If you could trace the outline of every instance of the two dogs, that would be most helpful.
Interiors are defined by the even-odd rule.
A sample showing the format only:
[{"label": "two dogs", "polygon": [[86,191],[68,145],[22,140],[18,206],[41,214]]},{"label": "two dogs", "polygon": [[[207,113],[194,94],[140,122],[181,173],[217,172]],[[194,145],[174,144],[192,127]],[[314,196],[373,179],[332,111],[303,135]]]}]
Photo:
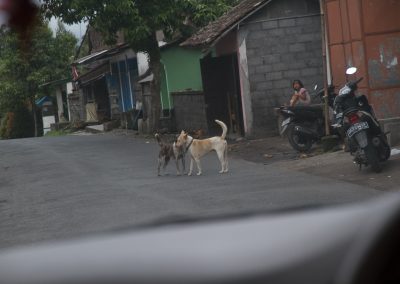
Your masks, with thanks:
[{"label": "two dogs", "polygon": [[189,134],[182,130],[176,141],[172,144],[168,144],[162,143],[158,134],[156,134],[156,138],[159,142],[160,147],[158,168],[158,172],[160,175],[160,170],[162,163],[164,170],[169,160],[172,158],[176,160],[177,172],[180,173],[178,160],[182,160],[183,166],[186,164],[184,163],[186,151],[190,154],[191,161],[188,176],[192,175],[194,163],[196,163],[197,169],[197,175],[201,175],[202,171],[200,159],[209,152],[216,151],[218,157],[221,165],[221,169],[219,173],[228,173],[228,157],[227,159],[228,148],[226,139],[227,127],[222,121],[216,120],[214,121],[222,127],[222,135],[204,139],[196,139],[189,135]]}]

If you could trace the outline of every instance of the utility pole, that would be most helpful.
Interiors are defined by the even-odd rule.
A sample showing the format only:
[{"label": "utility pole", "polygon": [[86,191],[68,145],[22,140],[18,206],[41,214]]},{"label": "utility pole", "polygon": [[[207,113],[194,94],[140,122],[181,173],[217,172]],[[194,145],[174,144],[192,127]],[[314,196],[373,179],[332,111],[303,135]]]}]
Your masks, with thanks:
[{"label": "utility pole", "polygon": [[329,151],[337,145],[337,136],[335,135],[331,136],[330,129],[329,101],[328,96],[328,69],[327,55],[328,51],[327,44],[328,40],[326,30],[326,22],[325,15],[326,17],[325,0],[320,0],[321,27],[322,47],[323,64],[324,96],[324,104],[325,126],[325,137],[322,138],[322,144],[324,151]]},{"label": "utility pole", "polygon": [[324,0],[320,0],[321,27],[322,47],[323,66],[324,94],[324,103],[325,125],[325,132],[326,136],[330,136],[330,121],[329,114],[328,95],[328,91],[327,64],[327,54],[326,45],[327,41],[325,25],[325,5]]}]

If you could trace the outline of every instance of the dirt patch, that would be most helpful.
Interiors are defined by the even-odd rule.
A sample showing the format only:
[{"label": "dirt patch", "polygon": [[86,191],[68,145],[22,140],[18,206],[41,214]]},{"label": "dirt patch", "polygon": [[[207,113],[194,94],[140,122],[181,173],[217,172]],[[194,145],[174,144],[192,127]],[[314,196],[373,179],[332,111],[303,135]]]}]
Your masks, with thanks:
[{"label": "dirt patch", "polygon": [[400,155],[393,155],[387,162],[383,163],[383,171],[380,173],[373,172],[370,167],[362,167],[360,170],[357,165],[353,163],[353,157],[348,152],[340,151],[333,153],[327,153],[323,155],[315,156],[308,159],[292,161],[282,161],[276,164],[276,166],[292,170],[304,172],[310,174],[349,182],[364,186],[371,187],[378,190],[400,190],[400,175],[398,174],[400,167]]},{"label": "dirt patch", "polygon": [[230,141],[229,145],[229,152],[231,157],[238,158],[258,163],[269,164],[274,164],[275,166],[295,171],[303,172],[308,174],[340,180],[380,190],[400,190],[400,175],[398,174],[400,167],[400,153],[392,156],[387,162],[383,163],[383,170],[380,174],[375,173],[368,167],[362,167],[360,171],[358,166],[353,163],[353,158],[348,152],[344,152],[340,147],[329,153],[324,153],[321,145],[314,145],[311,151],[306,154],[302,154],[292,149],[286,138],[278,137],[272,137],[254,140]]},{"label": "dirt patch", "polygon": [[316,145],[306,154],[298,152],[292,148],[286,138],[278,137],[271,137],[267,138],[252,140],[229,141],[229,152],[231,156],[258,163],[269,164],[281,161],[289,161],[312,157],[322,153],[322,148],[318,145]]}]

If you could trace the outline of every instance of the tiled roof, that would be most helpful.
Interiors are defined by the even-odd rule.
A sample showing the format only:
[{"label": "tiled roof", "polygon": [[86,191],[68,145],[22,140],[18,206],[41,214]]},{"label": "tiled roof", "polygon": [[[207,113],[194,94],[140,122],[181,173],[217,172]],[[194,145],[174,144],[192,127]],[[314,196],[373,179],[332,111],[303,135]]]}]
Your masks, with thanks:
[{"label": "tiled roof", "polygon": [[261,8],[271,0],[242,0],[238,5],[234,7],[219,18],[201,29],[181,44],[181,46],[206,46],[211,44],[221,35],[232,27],[237,24],[256,11]]}]

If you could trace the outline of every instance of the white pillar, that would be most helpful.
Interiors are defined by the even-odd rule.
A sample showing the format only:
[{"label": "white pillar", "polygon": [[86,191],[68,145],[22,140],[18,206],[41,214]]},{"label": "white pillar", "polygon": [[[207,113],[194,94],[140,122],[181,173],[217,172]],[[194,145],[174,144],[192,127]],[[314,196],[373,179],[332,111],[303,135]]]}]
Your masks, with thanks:
[{"label": "white pillar", "polygon": [[56,88],[56,98],[57,102],[58,114],[59,121],[61,121],[65,120],[65,116],[63,116],[64,109],[63,106],[62,93],[61,86]]}]

